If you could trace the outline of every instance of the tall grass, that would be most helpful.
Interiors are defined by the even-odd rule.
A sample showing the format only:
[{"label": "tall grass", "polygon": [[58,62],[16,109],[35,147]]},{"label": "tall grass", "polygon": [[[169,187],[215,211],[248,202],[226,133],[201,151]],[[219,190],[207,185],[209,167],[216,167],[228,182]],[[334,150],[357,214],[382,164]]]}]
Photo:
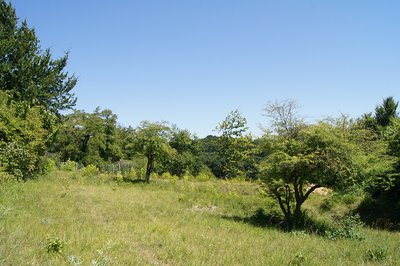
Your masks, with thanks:
[{"label": "tall grass", "polygon": [[[302,263],[306,265],[365,265],[377,263],[392,265],[400,265],[400,234],[394,233],[365,229],[366,239],[362,241],[346,239],[330,240],[326,238],[301,232],[287,233],[273,227],[258,226],[248,220],[262,208],[267,214],[278,210],[273,200],[261,194],[258,185],[250,182],[210,181],[201,182],[180,180],[154,180],[150,185],[139,183],[108,182],[104,178],[100,180],[95,177],[83,177],[75,172],[57,171],[46,177],[24,183],[2,184],[0,188],[0,265],[288,265],[292,263]],[[386,255],[380,260],[373,260],[372,252],[378,253],[380,246]]]}]

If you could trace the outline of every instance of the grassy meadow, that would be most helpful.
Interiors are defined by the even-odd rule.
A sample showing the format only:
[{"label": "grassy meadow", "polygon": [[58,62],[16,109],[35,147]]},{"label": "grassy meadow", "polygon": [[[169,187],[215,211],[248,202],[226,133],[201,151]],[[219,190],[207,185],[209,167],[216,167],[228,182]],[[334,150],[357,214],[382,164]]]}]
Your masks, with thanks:
[{"label": "grassy meadow", "polygon": [[[257,183],[241,181],[199,181],[156,179],[149,184],[105,181],[98,177],[84,177],[76,172],[57,171],[47,176],[23,183],[8,183],[0,185],[0,265],[400,265],[400,233],[374,230],[363,227],[360,232],[365,236],[362,240],[344,238],[332,239],[303,231],[285,232],[275,226],[264,226],[260,218],[273,217],[257,215],[262,208],[265,213],[280,213],[275,202],[264,194]],[[321,206],[330,196],[313,195],[306,205],[311,215],[330,222],[356,204],[358,200],[347,200],[348,204],[329,205],[329,211],[321,211]]]}]

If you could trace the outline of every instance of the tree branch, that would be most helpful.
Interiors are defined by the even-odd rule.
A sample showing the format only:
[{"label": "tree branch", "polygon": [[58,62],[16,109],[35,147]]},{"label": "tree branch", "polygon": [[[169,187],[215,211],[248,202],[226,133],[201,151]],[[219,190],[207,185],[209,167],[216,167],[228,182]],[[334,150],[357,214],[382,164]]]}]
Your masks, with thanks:
[{"label": "tree branch", "polygon": [[315,185],[313,186],[308,190],[304,196],[303,201],[304,201],[308,198],[310,194],[316,190],[318,188],[323,187],[320,185]]}]

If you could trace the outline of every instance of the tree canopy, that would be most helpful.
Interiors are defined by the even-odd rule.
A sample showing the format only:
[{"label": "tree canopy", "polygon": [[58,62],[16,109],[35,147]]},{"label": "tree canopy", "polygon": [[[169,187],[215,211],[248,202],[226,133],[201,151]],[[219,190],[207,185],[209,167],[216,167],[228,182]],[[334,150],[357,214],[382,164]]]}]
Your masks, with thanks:
[{"label": "tree canopy", "polygon": [[70,92],[76,84],[77,80],[74,75],[69,75],[65,69],[67,65],[68,57],[68,52],[62,57],[54,60],[49,49],[43,51],[34,29],[29,28],[26,21],[19,22],[14,9],[11,4],[1,0],[0,3],[0,90],[9,91],[13,100],[26,102],[31,106],[41,105],[53,113],[57,113],[62,110],[69,109],[75,105],[76,99],[74,95]]},{"label": "tree canopy", "polygon": [[146,182],[150,182],[150,176],[153,171],[154,167],[154,162],[164,155],[168,154],[170,147],[168,143],[168,139],[170,134],[170,129],[168,125],[164,122],[155,122],[143,121],[140,126],[136,129],[135,134],[135,138],[134,142],[135,150],[143,155],[147,157],[147,164],[145,178]]},{"label": "tree canopy", "polygon": [[[301,219],[301,206],[308,198],[313,191],[322,186],[329,187],[339,187],[345,184],[350,184],[354,177],[352,157],[350,156],[352,148],[347,145],[345,140],[336,134],[327,124],[321,123],[316,125],[306,126],[302,124],[301,128],[297,122],[291,122],[290,125],[286,122],[279,122],[280,119],[287,117],[272,113],[271,116],[276,122],[278,135],[265,135],[273,143],[272,151],[261,164],[260,169],[260,178],[266,186],[268,190],[277,200],[281,209],[285,216],[286,223],[288,228],[292,228]],[[289,113],[285,108],[287,107],[286,102],[279,108],[269,108],[270,112]],[[274,102],[274,107],[278,104]],[[290,121],[295,121],[295,119],[290,119]]]}]

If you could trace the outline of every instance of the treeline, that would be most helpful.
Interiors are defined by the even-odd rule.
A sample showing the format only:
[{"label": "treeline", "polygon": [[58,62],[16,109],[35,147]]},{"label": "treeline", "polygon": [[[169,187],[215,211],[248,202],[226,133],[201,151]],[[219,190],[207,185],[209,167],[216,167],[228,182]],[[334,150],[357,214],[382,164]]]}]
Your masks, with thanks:
[{"label": "treeline", "polygon": [[[298,116],[296,103],[290,100],[268,103],[263,111],[270,120],[271,126],[262,137],[256,138],[249,133],[246,120],[238,110],[233,111],[215,127],[219,135],[199,138],[187,131],[165,122],[154,122],[144,121],[136,128],[119,126],[117,117],[111,110],[98,108],[92,113],[76,110],[65,116],[60,112],[75,107],[76,98],[71,91],[78,80],[65,71],[69,54],[53,60],[50,50],[42,50],[34,30],[28,27],[25,21],[19,22],[12,5],[0,0],[0,180],[27,180],[45,172],[51,164],[67,162],[105,172],[116,171],[123,175],[144,179],[149,182],[152,174],[200,178],[238,178],[262,181],[269,194],[277,200],[289,228],[296,227],[303,217],[302,205],[314,190],[322,186],[340,191],[356,187],[364,191],[367,196],[359,211],[366,219],[376,223],[384,223],[388,220],[400,222],[400,120],[397,112],[398,104],[392,97],[385,98],[375,109],[374,113],[367,113],[358,118],[343,117],[326,119],[309,125]],[[381,213],[382,221],[373,220],[371,213]]]},{"label": "treeline", "polygon": [[58,162],[73,161],[83,166],[93,165],[102,170],[106,171],[116,165],[133,166],[139,177],[144,177],[148,181],[153,172],[161,175],[167,173],[180,178],[202,174],[220,178],[256,178],[256,167],[257,145],[255,140],[249,135],[244,135],[247,129],[246,120],[236,109],[216,128],[221,132],[221,136],[210,136],[200,139],[188,131],[179,128],[166,122],[154,122],[144,121],[136,128],[119,126],[117,122],[117,116],[110,110],[97,108],[92,114],[76,110],[71,114],[63,116],[53,143],[47,148],[46,158],[52,158]]}]

